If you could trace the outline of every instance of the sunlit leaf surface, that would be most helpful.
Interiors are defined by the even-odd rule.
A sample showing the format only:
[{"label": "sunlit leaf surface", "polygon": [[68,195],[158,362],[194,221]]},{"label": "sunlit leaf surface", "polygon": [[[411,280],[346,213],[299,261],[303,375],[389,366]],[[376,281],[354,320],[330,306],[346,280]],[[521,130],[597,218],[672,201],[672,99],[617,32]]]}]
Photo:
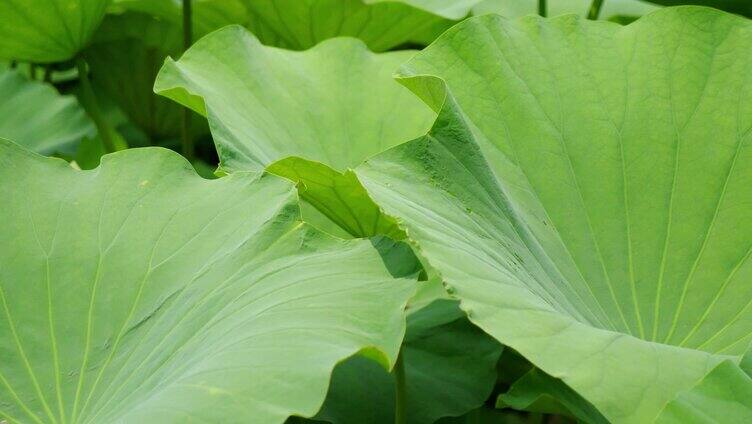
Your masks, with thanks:
[{"label": "sunlit leaf surface", "polygon": [[[715,402],[707,395],[720,379],[728,378],[740,393],[749,389],[737,365],[752,340],[752,222],[748,218],[752,212],[752,80],[748,71],[752,66],[752,25],[747,20],[706,8],[689,7],[657,11],[626,27],[611,23],[586,21],[571,15],[549,20],[533,17],[511,20],[489,15],[460,23],[401,69],[401,81],[442,113],[428,136],[395,148],[357,168],[358,176],[378,205],[401,222],[422,255],[452,289],[473,322],[582,395],[612,422],[652,422],[667,404],[691,388],[702,401],[681,413],[701,414]],[[750,411],[752,398],[736,399],[739,410]]]},{"label": "sunlit leaf surface", "polygon": [[336,363],[360,351],[388,368],[394,363],[404,331],[404,307],[415,283],[405,278],[416,274],[417,266],[408,248],[383,239],[345,241],[327,236],[300,222],[294,185],[276,176],[260,173],[240,173],[214,181],[198,178],[190,164],[171,151],[155,148],[128,150],[103,157],[102,166],[92,171],[75,171],[63,160],[42,158],[3,140],[0,145],[0,196],[15,207],[0,209],[0,303],[0,417],[13,422],[130,422],[134,423],[235,422],[282,423],[288,415],[313,416],[324,401],[331,371]]}]

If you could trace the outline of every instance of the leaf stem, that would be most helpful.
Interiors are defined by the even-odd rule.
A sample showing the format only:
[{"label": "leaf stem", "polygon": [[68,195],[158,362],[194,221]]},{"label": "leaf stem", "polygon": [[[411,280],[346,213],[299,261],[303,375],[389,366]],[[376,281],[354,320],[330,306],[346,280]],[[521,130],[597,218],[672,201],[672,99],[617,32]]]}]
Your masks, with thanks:
[{"label": "leaf stem", "polygon": [[394,424],[407,424],[407,403],[406,382],[403,355],[402,350],[398,356],[397,360],[394,367],[395,387],[395,415]]},{"label": "leaf stem", "polygon": [[37,80],[37,75],[38,65],[35,63],[30,63],[29,70],[29,75],[30,79],[35,80]]},{"label": "leaf stem", "polygon": [[[183,106],[182,117],[182,126],[181,130],[182,150],[183,155],[189,160],[192,161],[194,157],[194,147],[190,132],[191,116],[191,111],[187,108]],[[182,0],[183,12],[183,47],[185,52],[191,45],[192,43],[192,4],[191,0]]]},{"label": "leaf stem", "polygon": [[599,16],[604,0],[593,0],[587,15],[587,19],[593,20],[597,20]]},{"label": "leaf stem", "polygon": [[543,17],[547,17],[547,0],[538,0],[538,14]]},{"label": "leaf stem", "polygon": [[114,143],[112,130],[104,118],[102,114],[92,88],[88,75],[86,64],[82,56],[76,57],[76,64],[79,80],[81,84],[81,98],[88,113],[94,122],[103,144],[104,150],[109,153],[117,150]]}]

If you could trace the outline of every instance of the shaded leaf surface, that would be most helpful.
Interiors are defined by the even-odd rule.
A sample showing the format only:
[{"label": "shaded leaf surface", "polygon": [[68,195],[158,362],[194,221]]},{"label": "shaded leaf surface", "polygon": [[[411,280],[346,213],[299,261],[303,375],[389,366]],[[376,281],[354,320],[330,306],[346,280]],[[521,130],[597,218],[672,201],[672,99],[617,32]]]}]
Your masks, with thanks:
[{"label": "shaded leaf surface", "polygon": [[499,396],[496,403],[497,408],[510,408],[528,411],[576,417],[580,421],[588,423],[609,423],[602,415],[591,405],[565,384],[559,380],[547,375],[534,367],[512,385],[509,391]]},{"label": "shaded leaf surface", "polygon": [[[93,83],[99,92],[109,97],[148,138],[151,143],[165,142],[180,136],[182,125],[182,107],[153,93],[153,85],[159,70],[167,56],[179,56],[183,51],[182,28],[182,9],[177,1],[144,1],[130,0],[115,2],[119,9],[124,9],[120,13],[108,15],[93,38],[91,45],[85,50],[85,57],[92,70]],[[216,0],[197,1],[193,9],[194,38],[198,38],[225,25],[244,22],[246,18],[244,6],[236,3]],[[193,137],[197,138],[208,133],[206,121],[197,116],[191,120]]]},{"label": "shaded leaf surface", "polygon": [[437,421],[437,424],[531,424],[540,422],[540,417],[531,417],[515,412],[511,412],[507,410],[500,410],[485,406],[458,417],[447,417]]},{"label": "shaded leaf surface", "polygon": [[0,191],[3,199],[15,207],[0,210],[0,393],[0,415],[9,421],[74,422],[283,422],[288,415],[315,415],[325,396],[330,373],[337,362],[360,351],[387,367],[394,362],[404,330],[403,308],[414,289],[413,281],[394,278],[415,274],[417,267],[408,250],[384,239],[345,241],[326,236],[300,222],[295,190],[289,182],[269,174],[241,173],[213,181],[200,179],[187,161],[164,149],[132,149],[103,157],[102,166],[92,171],[75,171],[62,160],[41,158],[4,141],[0,145]]},{"label": "shaded leaf surface", "polygon": [[70,59],[85,46],[100,23],[111,0],[37,0],[33,1],[15,0],[0,1],[0,59],[47,63]]},{"label": "shaded leaf surface", "polygon": [[[511,18],[515,18],[538,13],[538,0],[485,0],[471,9],[474,15],[494,13]],[[638,17],[657,9],[658,6],[639,0],[604,0],[598,19],[610,19],[621,16]],[[593,0],[553,0],[547,2],[547,16],[552,17],[560,15],[574,13],[586,17]]]},{"label": "shaded leaf surface", "polygon": [[181,107],[153,93],[153,83],[165,57],[171,54],[178,54],[182,48],[182,34],[180,26],[174,25],[154,17],[137,13],[107,16],[89,48],[85,49],[85,58],[91,69],[92,81],[100,95],[105,95],[117,105],[129,119],[151,139],[155,141],[179,135],[181,126]]},{"label": "shaded leaf surface", "polygon": [[[407,422],[418,424],[429,424],[444,416],[457,416],[480,406],[492,390],[495,379],[495,366],[502,349],[497,342],[470,323],[455,301],[442,298],[408,315],[406,335],[402,350],[406,378]],[[326,402],[316,418],[334,423],[345,424],[358,422],[362,424],[392,422],[394,415],[394,405],[395,393],[394,378],[375,363],[356,356],[336,368]]]},{"label": "shaded leaf surface", "polygon": [[360,38],[372,51],[384,51],[407,43],[428,44],[449,27],[466,16],[471,7],[480,0],[458,0],[454,1],[432,0],[243,0],[250,14],[248,27],[264,44],[299,50],[307,49],[326,39],[341,36],[348,36]]},{"label": "shaded leaf surface", "polygon": [[[193,38],[197,39],[221,27],[232,24],[245,23],[248,18],[248,13],[241,0],[192,0],[192,14]],[[182,0],[114,0],[113,8],[115,12],[129,11],[138,12],[156,17],[172,25],[182,26]]]}]

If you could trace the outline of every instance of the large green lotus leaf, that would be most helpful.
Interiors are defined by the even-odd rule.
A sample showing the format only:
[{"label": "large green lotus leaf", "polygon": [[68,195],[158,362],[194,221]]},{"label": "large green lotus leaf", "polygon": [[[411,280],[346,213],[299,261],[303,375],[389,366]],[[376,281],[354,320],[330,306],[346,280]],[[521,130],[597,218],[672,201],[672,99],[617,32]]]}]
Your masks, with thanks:
[{"label": "large green lotus leaf", "polygon": [[207,116],[219,155],[221,168],[227,172],[262,169],[270,165],[270,171],[300,183],[302,197],[351,234],[365,236],[382,233],[396,236],[392,222],[385,220],[348,170],[368,157],[425,133],[435,115],[407,90],[391,78],[393,71],[414,53],[409,51],[376,54],[369,52],[362,42],[349,38],[327,40],[309,51],[298,52],[266,47],[243,28],[236,26],[222,29],[205,37],[193,46],[179,61],[167,60],[155,83],[155,91],[173,99]]},{"label": "large green lotus leaf", "polygon": [[[485,0],[471,9],[474,15],[496,13],[506,17],[521,17],[526,15],[538,13],[538,0]],[[660,7],[640,0],[604,0],[599,16],[602,19],[610,19],[622,16],[639,17]],[[547,5],[547,16],[554,16],[573,13],[586,17],[593,0],[548,0]]]},{"label": "large green lotus leaf", "polygon": [[481,0],[459,0],[455,1],[435,0],[243,0],[250,14],[249,27],[264,44],[299,50],[310,48],[323,40],[339,36],[350,36],[360,38],[374,51],[384,51],[407,43],[428,44],[449,27],[466,16],[472,6]]},{"label": "large green lotus leaf", "polygon": [[[495,367],[501,351],[501,345],[469,322],[454,300],[440,299],[408,315],[406,334],[402,349],[406,386],[407,422],[417,424],[425,423],[430,424],[442,417],[461,415],[482,405],[493,389],[496,378]],[[394,415],[395,385],[394,376],[389,374],[375,362],[356,357],[335,368],[327,400],[316,418],[338,424],[358,423],[363,424],[392,422]]]},{"label": "large green lotus leaf", "polygon": [[111,0],[3,0],[0,5],[0,58],[24,61],[44,63],[69,60],[85,46],[100,23]]},{"label": "large green lotus leaf", "polygon": [[35,152],[47,155],[57,153],[74,154],[79,141],[86,136],[92,137],[95,130],[93,124],[75,98],[69,95],[60,95],[54,87],[42,82],[30,80],[17,70],[0,70],[0,131],[0,137],[12,140]]},{"label": "large green lotus leaf", "polygon": [[707,8],[686,7],[656,11],[628,26],[584,20],[573,15],[547,20],[535,16],[512,21],[493,15],[474,18],[451,29],[403,68],[401,81],[442,113],[428,136],[397,147],[359,167],[356,172],[371,196],[388,214],[398,218],[427,261],[453,290],[472,321],[552,376],[562,380],[591,403],[611,422],[650,422],[678,394],[695,386],[723,359],[738,363],[752,339],[752,220],[752,148],[752,79],[747,71],[752,65],[752,22]]},{"label": "large green lotus leaf", "polygon": [[283,422],[288,415],[312,416],[324,400],[331,371],[337,362],[360,351],[388,367],[394,363],[405,328],[403,309],[415,286],[412,280],[397,277],[413,275],[418,267],[408,248],[383,239],[346,241],[327,236],[300,222],[295,187],[286,180],[264,173],[240,173],[216,180],[203,180],[194,173],[190,164],[173,152],[158,148],[133,149],[105,156],[96,171],[75,171],[62,160],[41,158],[3,140],[0,145],[0,193],[8,206],[0,210],[0,367],[0,416],[11,422]]},{"label": "large green lotus leaf", "polygon": [[262,169],[274,162],[289,156],[297,156],[322,163],[339,172],[358,165],[366,158],[395,145],[421,135],[430,127],[434,114],[409,92],[394,81],[391,76],[398,66],[415,54],[411,51],[375,54],[368,51],[361,41],[349,38],[330,39],[307,51],[297,52],[263,46],[251,33],[239,26],[231,26],[211,34],[198,42],[178,61],[167,59],[155,83],[155,91],[208,116],[220,156],[222,168],[228,172],[252,169]]}]

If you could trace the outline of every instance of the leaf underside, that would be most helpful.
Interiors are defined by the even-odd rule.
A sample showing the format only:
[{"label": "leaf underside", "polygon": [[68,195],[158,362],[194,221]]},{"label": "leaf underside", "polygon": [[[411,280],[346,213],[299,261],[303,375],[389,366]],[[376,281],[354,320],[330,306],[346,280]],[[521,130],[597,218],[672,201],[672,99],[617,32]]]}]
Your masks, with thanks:
[{"label": "leaf underside", "polygon": [[[483,404],[493,387],[496,375],[495,367],[502,348],[496,341],[469,322],[454,300],[440,299],[408,315],[407,328],[401,354],[405,369],[407,422],[417,424],[431,424],[441,417],[460,415]],[[316,418],[336,424],[379,424],[392,421],[394,414],[394,402],[395,396],[394,377],[376,364],[358,356],[338,366],[333,373],[332,382],[325,403]]]}]

